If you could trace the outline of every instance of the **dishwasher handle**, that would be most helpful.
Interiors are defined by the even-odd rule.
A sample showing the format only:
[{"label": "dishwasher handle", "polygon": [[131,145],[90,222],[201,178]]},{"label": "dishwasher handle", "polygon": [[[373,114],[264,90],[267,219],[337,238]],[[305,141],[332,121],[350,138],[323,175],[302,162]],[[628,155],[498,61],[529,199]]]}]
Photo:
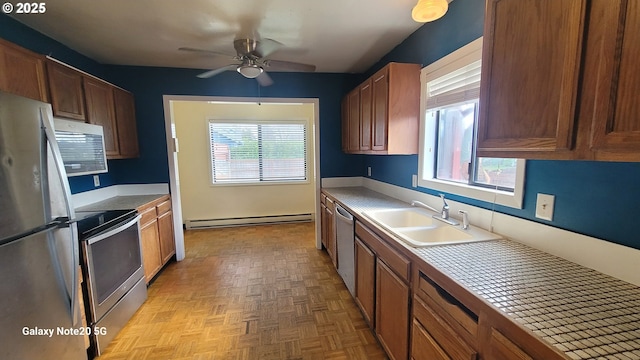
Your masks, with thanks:
[{"label": "dishwasher handle", "polygon": [[350,224],[353,224],[354,219],[352,215],[346,210],[339,205],[337,203],[335,207],[335,212],[338,217],[342,219],[341,220]]}]

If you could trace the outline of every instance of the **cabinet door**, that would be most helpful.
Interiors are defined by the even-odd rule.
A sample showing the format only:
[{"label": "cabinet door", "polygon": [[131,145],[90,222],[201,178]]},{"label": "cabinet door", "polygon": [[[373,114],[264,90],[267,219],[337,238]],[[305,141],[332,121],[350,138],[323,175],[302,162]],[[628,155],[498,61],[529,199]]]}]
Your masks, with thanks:
[{"label": "cabinet door", "polygon": [[335,227],[334,208],[334,204],[332,200],[327,199],[327,203],[325,215],[327,222],[327,241],[326,239],[327,244],[326,248],[329,255],[336,269],[338,265],[337,260],[337,245]]},{"label": "cabinet door", "polygon": [[135,109],[134,99],[133,94],[118,88],[113,88],[113,92],[115,108],[115,114],[119,153],[119,158],[134,158],[139,156]]},{"label": "cabinet door", "polygon": [[348,94],[349,102],[348,130],[349,138],[348,147],[348,151],[352,153],[354,152],[358,152],[360,148],[360,93],[358,87]]},{"label": "cabinet door", "polygon": [[325,249],[328,249],[327,242],[328,233],[328,229],[327,212],[325,204],[321,204],[321,242]]},{"label": "cabinet door", "polygon": [[518,157],[523,152],[529,152],[530,157],[546,158],[551,153],[563,153],[570,157],[576,125],[576,106],[582,51],[582,41],[585,24],[587,0],[558,1],[554,0],[524,1],[518,0],[487,0],[483,45],[482,74],[478,127],[478,156]]},{"label": "cabinet door", "polygon": [[47,70],[52,107],[54,116],[57,116],[82,121],[86,121],[85,108],[85,104],[83,88],[83,78],[81,73],[52,61],[47,61]]},{"label": "cabinet door", "polygon": [[114,112],[114,103],[112,86],[100,81],[85,77],[84,80],[84,87],[86,100],[87,114],[87,119],[89,123],[103,126],[105,146],[107,156],[117,156],[119,153],[119,146],[117,136],[117,130]]},{"label": "cabinet door", "polygon": [[141,233],[141,245],[143,264],[146,283],[148,284],[159,270],[162,265],[161,255],[158,237],[159,239],[158,223],[156,219],[154,219],[145,226],[141,228],[140,235]]},{"label": "cabinet door", "polygon": [[375,330],[379,340],[389,356],[393,360],[408,359],[409,322],[409,300],[410,298],[408,286],[389,269],[386,264],[377,258],[376,275],[376,317]]},{"label": "cabinet door", "polygon": [[520,348],[512,342],[496,329],[491,328],[491,335],[489,343],[489,351],[488,358],[495,360],[534,360]]},{"label": "cabinet door", "polygon": [[387,150],[388,126],[388,121],[389,117],[388,112],[389,91],[388,82],[388,74],[389,68],[386,67],[373,76],[373,90],[372,139],[372,149],[378,151],[383,150]]},{"label": "cabinet door", "polygon": [[346,154],[349,150],[349,97],[348,95],[343,98],[341,105],[341,116],[342,120],[341,125],[341,133],[342,149]]},{"label": "cabinet door", "polygon": [[421,325],[418,321],[414,319],[412,329],[411,359],[416,360],[452,360],[446,353]]},{"label": "cabinet door", "polygon": [[10,43],[0,40],[0,90],[14,94],[45,102],[48,102],[44,64],[44,57]]},{"label": "cabinet door", "polygon": [[175,243],[173,233],[173,222],[172,211],[168,211],[158,217],[157,222],[158,222],[160,253],[163,264],[167,263],[175,253]]},{"label": "cabinet door", "polygon": [[375,269],[376,265],[374,253],[357,237],[355,239],[355,301],[361,310],[367,323],[373,328],[375,324],[374,321],[375,307]]},{"label": "cabinet door", "polygon": [[595,97],[585,99],[593,104],[593,111],[588,113],[591,118],[584,119],[592,128],[591,150],[602,151],[621,151],[618,157],[610,155],[604,159],[638,161],[640,148],[640,73],[637,62],[640,57],[640,2],[636,1],[611,0],[601,1],[593,2],[591,16],[596,21],[590,25],[588,43],[596,52],[589,52],[585,67],[585,93],[595,89]]},{"label": "cabinet door", "polygon": [[368,80],[360,86],[360,150],[365,151],[371,150],[372,127],[372,91],[371,80]]}]

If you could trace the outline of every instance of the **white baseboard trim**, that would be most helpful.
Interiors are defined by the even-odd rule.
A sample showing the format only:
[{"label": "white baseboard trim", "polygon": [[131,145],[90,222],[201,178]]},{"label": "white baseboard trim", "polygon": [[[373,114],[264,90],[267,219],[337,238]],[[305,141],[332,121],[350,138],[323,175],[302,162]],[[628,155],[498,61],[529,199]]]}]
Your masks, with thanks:
[{"label": "white baseboard trim", "polygon": [[75,208],[77,208],[108,199],[117,196],[140,195],[169,194],[169,184],[161,183],[156,184],[135,184],[115,185],[94,190],[78,193],[72,195],[72,201]]},{"label": "white baseboard trim", "polygon": [[[614,277],[640,286],[640,273],[637,269],[637,264],[640,264],[640,250],[565,230],[551,226],[473,206],[447,199],[452,217],[457,217],[459,209],[467,211],[472,225],[491,231],[509,239],[516,241]],[[362,186],[406,202],[408,207],[411,200],[419,200],[438,209],[442,206],[441,198],[413,190],[367,178],[362,178]]]}]

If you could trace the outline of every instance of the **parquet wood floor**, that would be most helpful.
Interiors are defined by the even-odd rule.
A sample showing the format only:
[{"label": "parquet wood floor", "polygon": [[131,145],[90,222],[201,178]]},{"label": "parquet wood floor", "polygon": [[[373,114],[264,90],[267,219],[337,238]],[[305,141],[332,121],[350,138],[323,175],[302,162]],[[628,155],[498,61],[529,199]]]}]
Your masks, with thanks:
[{"label": "parquet wood floor", "polygon": [[368,327],[326,253],[315,248],[313,222],[186,231],[185,236],[186,258],[180,262],[172,262],[149,287],[149,298],[109,346],[99,360],[126,359],[262,359],[266,360],[295,359],[386,359],[384,352]]}]

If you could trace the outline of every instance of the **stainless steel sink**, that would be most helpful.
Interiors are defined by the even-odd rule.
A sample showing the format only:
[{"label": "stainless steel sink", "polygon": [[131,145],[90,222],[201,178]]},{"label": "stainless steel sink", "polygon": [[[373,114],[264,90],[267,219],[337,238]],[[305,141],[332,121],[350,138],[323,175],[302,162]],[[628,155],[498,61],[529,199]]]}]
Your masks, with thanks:
[{"label": "stainless steel sink", "polygon": [[371,211],[362,213],[368,218],[386,230],[397,236],[399,239],[412,246],[419,247],[482,241],[500,239],[500,236],[476,227],[471,226],[465,230],[458,226],[453,226],[437,221],[433,221],[432,215],[435,214],[425,209],[411,207],[413,208],[407,208]]}]

